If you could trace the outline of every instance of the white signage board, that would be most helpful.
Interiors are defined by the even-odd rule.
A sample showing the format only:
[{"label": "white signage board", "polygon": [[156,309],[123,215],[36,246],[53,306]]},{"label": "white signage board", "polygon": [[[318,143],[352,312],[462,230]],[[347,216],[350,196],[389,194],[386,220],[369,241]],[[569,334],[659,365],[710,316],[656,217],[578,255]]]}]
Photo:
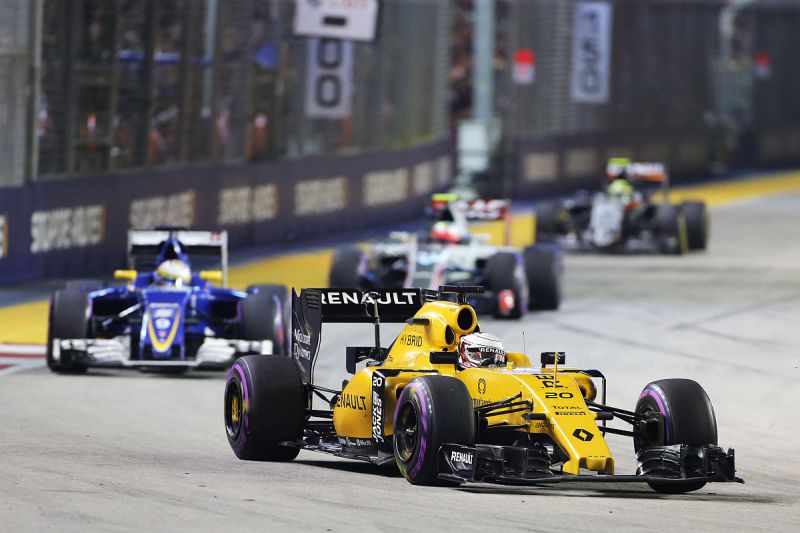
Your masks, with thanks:
[{"label": "white signage board", "polygon": [[296,0],[294,31],[296,35],[323,37],[367,41],[374,40],[378,10],[378,0]]},{"label": "white signage board", "polygon": [[307,41],[308,53],[306,75],[306,115],[311,118],[321,118],[336,119],[349,117],[352,111],[353,43],[348,41],[314,38]]},{"label": "white signage board", "polygon": [[612,7],[608,2],[580,2],[575,5],[572,56],[571,81],[571,99],[577,103],[603,104],[608,102],[611,58]]}]

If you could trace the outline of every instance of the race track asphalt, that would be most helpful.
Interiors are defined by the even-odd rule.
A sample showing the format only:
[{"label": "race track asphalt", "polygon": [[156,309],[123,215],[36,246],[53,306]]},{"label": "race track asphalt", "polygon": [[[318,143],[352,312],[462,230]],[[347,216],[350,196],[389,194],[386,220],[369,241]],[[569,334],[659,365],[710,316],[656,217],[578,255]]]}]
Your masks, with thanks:
[{"label": "race track asphalt", "polygon": [[[476,484],[455,489],[413,487],[393,470],[303,452],[295,462],[283,464],[240,462],[226,443],[222,417],[223,375],[204,372],[175,377],[119,371],[95,371],[83,376],[56,376],[42,368],[17,372],[0,378],[0,531],[400,531],[421,530],[486,531],[689,530],[707,531],[800,530],[800,456],[796,453],[800,430],[797,402],[800,384],[800,193],[723,204],[713,208],[710,250],[683,257],[567,256],[566,261],[566,298],[561,312],[530,314],[521,322],[483,321],[483,329],[499,333],[509,349],[522,350],[522,330],[529,355],[545,350],[565,350],[570,365],[602,369],[609,378],[609,404],[632,408],[641,389],[649,380],[684,376],[701,382],[715,405],[720,444],[736,448],[738,472],[747,484],[711,484],[695,493],[673,496],[658,495],[645,486],[625,484],[543,486],[523,489]],[[370,343],[370,327],[333,326],[325,331],[318,371],[323,382],[336,386],[345,375],[343,345]],[[632,446],[624,437],[608,436],[620,472],[634,471]]]}]

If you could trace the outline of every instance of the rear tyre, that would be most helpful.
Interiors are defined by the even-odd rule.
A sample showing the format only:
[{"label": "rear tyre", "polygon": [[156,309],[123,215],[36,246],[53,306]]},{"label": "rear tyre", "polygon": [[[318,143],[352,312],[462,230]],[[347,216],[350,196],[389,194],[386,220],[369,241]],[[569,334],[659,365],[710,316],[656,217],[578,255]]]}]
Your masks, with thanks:
[{"label": "rear tyre", "polygon": [[662,204],[658,206],[657,215],[657,231],[661,244],[662,253],[674,255],[681,255],[687,252],[689,248],[686,227],[686,219],[680,205],[671,204]]},{"label": "rear tyre", "polygon": [[267,461],[290,461],[298,455],[299,449],[280,445],[283,441],[297,441],[302,435],[305,412],[306,399],[300,371],[292,358],[274,355],[252,355],[240,358],[234,363],[227,376],[224,398],[224,419],[228,441],[236,456],[244,460]]},{"label": "rear tyre", "polygon": [[708,214],[704,203],[697,201],[687,201],[682,204],[682,210],[685,216],[688,249],[691,251],[698,250],[705,250],[707,247],[709,228]]},{"label": "rear tyre", "polygon": [[563,272],[562,254],[560,246],[541,244],[528,247],[524,251],[524,261],[529,290],[529,302],[528,306],[530,310],[557,310],[561,303]]},{"label": "rear tyre", "polygon": [[[654,435],[641,436],[634,438],[634,447],[637,454],[652,447],[679,445],[699,446],[717,444],[717,427],[713,407],[704,389],[694,380],[674,378],[655,381],[648,384],[639,396],[635,409],[637,413],[648,415],[659,414],[663,422]],[[701,489],[706,483],[706,479],[694,479],[683,482],[672,482],[668,483],[648,482],[651,487],[658,492],[667,493],[682,493]],[[677,473],[665,463],[663,472],[655,472],[668,477]]]},{"label": "rear tyre", "polygon": [[475,420],[471,398],[465,385],[458,379],[447,376],[424,376],[413,379],[403,390],[398,400],[394,418],[394,432],[393,445],[395,460],[403,476],[410,482],[417,485],[435,485],[448,484],[438,479],[438,457],[441,446],[447,443],[466,445],[475,444]]},{"label": "rear tyre", "polygon": [[331,288],[360,288],[364,265],[364,253],[353,245],[337,249],[334,253],[332,264],[329,276],[329,284]]},{"label": "rear tyre", "polygon": [[535,219],[536,241],[538,243],[553,242],[556,238],[557,234],[561,233],[559,221],[559,206],[554,202],[541,202],[536,205],[535,212]]},{"label": "rear tyre", "polygon": [[48,331],[47,358],[47,364],[51,371],[66,373],[78,373],[85,372],[87,367],[79,362],[69,360],[63,353],[57,362],[53,356],[53,345],[55,339],[86,339],[89,334],[88,299],[86,291],[74,288],[65,288],[55,292],[50,303]]},{"label": "rear tyre", "polygon": [[510,252],[498,252],[489,258],[486,269],[487,288],[493,292],[497,293],[499,298],[502,291],[510,290],[513,294],[514,306],[506,312],[501,312],[498,303],[498,309],[494,316],[498,318],[506,318],[515,319],[519,318],[524,314],[529,296],[523,271],[517,254]]},{"label": "rear tyre", "polygon": [[245,340],[261,341],[268,340],[273,343],[273,353],[279,355],[287,354],[287,340],[288,316],[290,306],[287,287],[283,285],[257,285],[247,288],[248,296],[240,302],[241,332],[241,338]]}]

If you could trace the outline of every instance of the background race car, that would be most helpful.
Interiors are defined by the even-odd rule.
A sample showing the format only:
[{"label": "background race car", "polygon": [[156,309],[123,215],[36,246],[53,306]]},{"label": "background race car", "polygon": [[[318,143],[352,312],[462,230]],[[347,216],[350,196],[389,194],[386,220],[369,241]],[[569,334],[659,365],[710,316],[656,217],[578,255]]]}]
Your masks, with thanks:
[{"label": "background race car", "polygon": [[[553,244],[536,244],[521,250],[510,246],[511,204],[508,200],[483,200],[463,201],[452,195],[434,195],[429,211],[431,221],[426,230],[419,233],[393,232],[386,241],[372,242],[364,250],[352,245],[335,250],[329,277],[330,286],[335,288],[416,287],[435,290],[441,284],[481,285],[486,287],[486,293],[472,296],[471,304],[481,311],[502,318],[519,318],[528,310],[556,310],[561,303],[563,270],[561,248]],[[506,246],[495,246],[488,243],[489,235],[471,232],[469,221],[496,221],[504,221]]]},{"label": "background race car", "polygon": [[[246,354],[286,353],[287,338],[284,329],[288,316],[288,289],[281,285],[252,286],[245,292],[224,288],[227,277],[227,233],[168,229],[153,231],[130,231],[128,246],[130,269],[115,271],[115,278],[128,281],[128,285],[104,287],[102,280],[75,280],[53,294],[50,304],[47,357],[48,366],[55,372],[81,372],[92,366],[113,366],[185,370],[189,368],[226,368],[236,357]],[[190,258],[196,264],[211,264],[219,270],[191,271]],[[223,284],[222,289],[211,283]]]},{"label": "background race car", "polygon": [[[742,481],[735,476],[734,452],[717,446],[717,424],[710,400],[700,385],[689,379],[654,380],[643,389],[632,411],[606,405],[605,378],[600,371],[564,367],[564,353],[543,351],[540,369],[535,369],[524,353],[506,352],[498,342],[484,363],[466,363],[463,339],[481,330],[475,310],[467,304],[469,294],[482,291],[481,287],[445,286],[438,292],[415,289],[388,289],[371,292],[332,289],[308,290],[293,295],[293,356],[243,357],[234,364],[226,380],[224,416],[228,440],[238,458],[250,460],[292,460],[301,449],[379,464],[395,462],[405,478],[413,484],[484,482],[518,485],[575,481],[646,482],[658,492],[686,492],[699,489],[711,481]],[[347,348],[345,368],[353,376],[337,390],[315,385],[314,371],[318,357],[329,357],[320,350],[322,324],[373,322],[376,329],[374,346]],[[638,468],[637,474],[617,475],[616,462],[604,438],[606,432],[632,437]],[[379,323],[405,322],[405,327],[387,349],[381,345]],[[324,409],[313,409],[315,397],[323,402]],[[611,420],[621,420],[623,428],[606,425]],[[455,303],[441,298],[447,294],[456,296]]]},{"label": "background race car", "polygon": [[[674,204],[668,202],[669,178],[664,165],[657,163],[632,163],[629,159],[618,158],[609,160],[607,167],[608,184],[602,192],[580,191],[568,199],[556,202],[540,202],[536,208],[536,242],[558,242],[567,249],[587,251],[632,252],[682,254],[688,251],[705,250],[708,241],[709,225],[707,210],[704,202],[690,201]],[[654,201],[649,194],[657,191],[661,193],[660,201]]]}]

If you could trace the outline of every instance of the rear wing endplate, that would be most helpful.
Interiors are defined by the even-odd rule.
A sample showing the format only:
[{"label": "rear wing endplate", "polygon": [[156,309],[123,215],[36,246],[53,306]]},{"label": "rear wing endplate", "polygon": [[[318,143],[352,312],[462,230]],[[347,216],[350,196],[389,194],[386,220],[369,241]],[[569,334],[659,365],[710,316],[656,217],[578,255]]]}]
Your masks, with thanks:
[{"label": "rear wing endplate", "polygon": [[[356,289],[329,289],[302,289],[300,293],[293,291],[292,298],[292,339],[291,354],[302,368],[307,383],[313,383],[313,372],[320,345],[322,323],[362,323],[366,324],[383,323],[401,323],[414,316],[426,301],[426,297],[422,289],[378,289],[367,291]],[[374,316],[376,303],[379,317]]]}]

